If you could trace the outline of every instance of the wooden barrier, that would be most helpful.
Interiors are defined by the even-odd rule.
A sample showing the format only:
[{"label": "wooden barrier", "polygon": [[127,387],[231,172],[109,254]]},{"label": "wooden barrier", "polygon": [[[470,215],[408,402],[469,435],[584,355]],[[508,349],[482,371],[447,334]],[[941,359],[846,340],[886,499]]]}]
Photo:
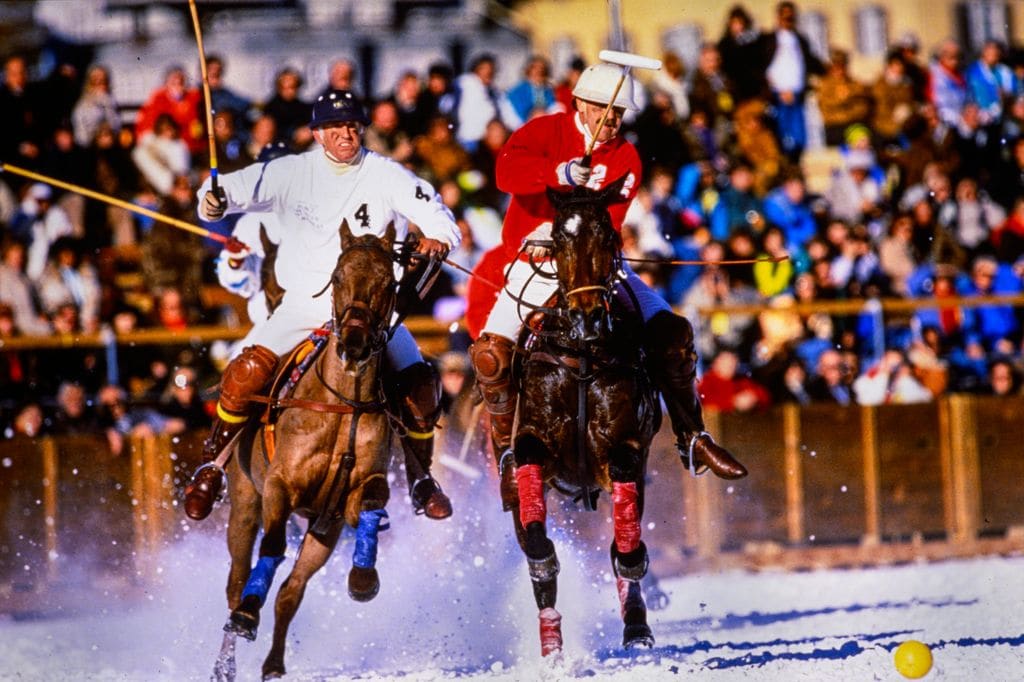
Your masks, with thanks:
[{"label": "wooden barrier", "polygon": [[[751,470],[748,478],[727,482],[708,475],[694,478],[680,466],[670,430],[665,426],[652,444],[644,525],[653,563],[662,574],[733,567],[810,568],[839,565],[861,565],[1024,551],[1024,443],[1019,435],[1019,416],[1024,410],[1024,397],[1002,398],[955,395],[932,404],[845,408],[832,405],[788,406],[749,415],[707,413],[707,429],[736,452]],[[0,442],[0,612],[66,609],[69,595],[97,582],[128,588],[155,574],[158,555],[187,529],[179,502],[185,482],[200,460],[202,433],[179,437],[133,438],[123,456],[110,455],[103,437],[16,439]],[[603,496],[597,513],[572,512],[572,533],[604,556],[611,541],[610,504]]]}]

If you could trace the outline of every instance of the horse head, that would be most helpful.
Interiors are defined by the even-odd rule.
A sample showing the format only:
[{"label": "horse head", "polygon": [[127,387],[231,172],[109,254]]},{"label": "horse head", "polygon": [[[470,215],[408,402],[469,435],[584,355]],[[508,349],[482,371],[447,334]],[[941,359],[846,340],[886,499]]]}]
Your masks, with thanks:
[{"label": "horse head", "polygon": [[608,317],[608,303],[614,276],[620,265],[621,237],[612,225],[606,206],[620,196],[626,177],[624,176],[597,192],[581,187],[567,193],[548,190],[548,196],[556,210],[552,231],[552,245],[551,254],[555,262],[560,291],[568,311],[571,336],[583,341],[597,340],[606,328]]},{"label": "horse head", "polygon": [[396,234],[394,223],[389,224],[382,238],[372,235],[354,236],[345,219],[340,227],[341,253],[332,276],[333,329],[338,341],[336,349],[346,371],[353,372],[382,350],[387,342],[389,325],[396,305],[396,293],[392,248]]}]

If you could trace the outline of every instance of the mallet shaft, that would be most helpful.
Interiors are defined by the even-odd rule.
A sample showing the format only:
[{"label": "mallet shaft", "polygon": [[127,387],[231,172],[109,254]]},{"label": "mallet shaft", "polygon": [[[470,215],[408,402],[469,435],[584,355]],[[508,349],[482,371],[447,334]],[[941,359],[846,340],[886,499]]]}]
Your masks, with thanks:
[{"label": "mallet shaft", "polygon": [[2,163],[0,167],[4,171],[82,195],[153,219],[164,223],[222,243],[227,243],[228,237],[146,208],[81,186],[66,182],[8,164]]}]

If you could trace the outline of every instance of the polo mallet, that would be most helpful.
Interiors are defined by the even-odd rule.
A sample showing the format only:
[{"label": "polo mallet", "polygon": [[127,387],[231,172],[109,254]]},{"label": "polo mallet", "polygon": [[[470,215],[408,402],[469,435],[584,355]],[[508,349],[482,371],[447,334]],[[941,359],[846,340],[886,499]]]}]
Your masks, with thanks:
[{"label": "polo mallet", "polygon": [[148,217],[160,222],[227,244],[232,239],[212,231],[123,200],[77,185],[4,163],[0,163],[0,170],[53,186]]},{"label": "polo mallet", "polygon": [[609,50],[602,50],[599,54],[599,60],[622,67],[621,73],[610,99],[602,115],[589,143],[585,154],[581,161],[582,166],[589,167],[592,160],[592,152],[597,140],[598,135],[601,130],[628,75],[631,68],[641,68],[655,70],[660,70],[662,65],[661,60],[656,59],[621,51]]},{"label": "polo mallet", "polygon": [[188,0],[195,34],[197,42],[205,105],[206,122],[208,135],[210,158],[211,189],[216,196],[220,196],[220,190],[218,182],[218,168],[213,121],[212,101],[208,79],[206,58],[202,38],[199,18],[195,0]]}]

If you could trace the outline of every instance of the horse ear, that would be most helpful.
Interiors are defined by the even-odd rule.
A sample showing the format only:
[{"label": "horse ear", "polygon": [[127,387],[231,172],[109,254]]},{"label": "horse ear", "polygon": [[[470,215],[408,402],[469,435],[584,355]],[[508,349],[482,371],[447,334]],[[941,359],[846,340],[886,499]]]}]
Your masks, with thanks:
[{"label": "horse ear", "polygon": [[347,219],[343,219],[339,229],[341,247],[342,251],[346,250],[354,238],[354,236],[349,227]]},{"label": "horse ear", "polygon": [[383,241],[386,248],[390,250],[395,242],[396,236],[396,230],[394,221],[391,221],[388,225],[382,238]]},{"label": "horse ear", "polygon": [[547,186],[546,193],[548,199],[555,208],[557,210],[561,209],[570,193],[559,192]]},{"label": "horse ear", "polygon": [[602,204],[606,205],[612,203],[618,199],[621,199],[621,193],[626,181],[629,176],[628,172],[616,180],[600,190],[597,197]]}]

